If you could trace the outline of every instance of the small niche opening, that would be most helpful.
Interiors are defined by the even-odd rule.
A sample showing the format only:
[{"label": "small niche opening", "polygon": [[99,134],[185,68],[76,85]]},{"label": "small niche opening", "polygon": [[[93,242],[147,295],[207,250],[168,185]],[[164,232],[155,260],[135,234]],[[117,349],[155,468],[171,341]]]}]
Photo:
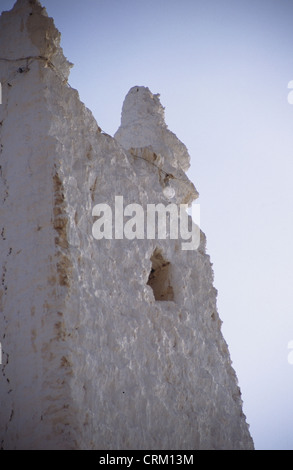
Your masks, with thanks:
[{"label": "small niche opening", "polygon": [[152,266],[151,270],[147,284],[152,288],[154,296],[156,301],[174,301],[174,293],[173,288],[171,285],[171,266],[170,262],[166,260],[163,256],[161,251],[157,247],[156,249],[151,257]]}]

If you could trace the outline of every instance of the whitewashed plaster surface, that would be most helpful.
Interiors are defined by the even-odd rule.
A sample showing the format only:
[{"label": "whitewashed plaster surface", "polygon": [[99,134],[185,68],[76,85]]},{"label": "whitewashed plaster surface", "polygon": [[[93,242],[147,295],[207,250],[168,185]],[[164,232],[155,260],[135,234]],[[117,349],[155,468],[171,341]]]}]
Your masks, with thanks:
[{"label": "whitewashed plaster surface", "polygon": [[[0,276],[0,340],[3,350],[3,363],[0,369],[0,444],[4,449],[252,449],[253,445],[242,409],[241,395],[218,318],[211,262],[205,251],[205,236],[201,233],[201,244],[197,251],[182,251],[180,240],[95,240],[92,235],[92,207],[103,202],[113,206],[115,195],[123,196],[126,204],[170,203],[165,190],[169,182],[176,193],[170,202],[190,204],[198,195],[185,173],[190,161],[187,149],[167,128],[159,97],[143,86],[133,87],[124,101],[121,126],[114,139],[102,132],[89,110],[80,102],[78,93],[66,84],[71,64],[65,59],[59,45],[60,35],[38,1],[18,0],[13,10],[2,15],[0,21],[0,58],[0,75],[3,91],[3,103],[0,107]],[[152,266],[151,258],[157,248],[168,264],[168,278],[173,300],[157,301],[148,281]]]}]

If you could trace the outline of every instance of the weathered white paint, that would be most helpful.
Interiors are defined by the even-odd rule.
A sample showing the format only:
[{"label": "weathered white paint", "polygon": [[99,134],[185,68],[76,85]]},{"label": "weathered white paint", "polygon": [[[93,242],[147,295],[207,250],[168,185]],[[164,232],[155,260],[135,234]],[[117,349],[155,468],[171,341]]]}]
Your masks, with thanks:
[{"label": "weathered white paint", "polygon": [[[198,195],[185,173],[189,160],[186,148],[166,127],[159,98],[144,87],[136,87],[129,92],[124,103],[121,126],[114,139],[102,133],[91,113],[80,101],[77,92],[66,85],[70,66],[59,47],[60,35],[38,1],[18,0],[13,10],[2,15],[0,21],[0,57],[10,61],[0,61],[0,81],[3,85],[3,103],[0,107],[0,208],[1,283],[0,288],[0,336],[3,352],[0,380],[0,442],[3,449],[248,449],[253,445],[242,409],[241,397],[227,347],[221,333],[211,263],[205,249],[205,237],[202,233],[200,248],[193,252],[180,250],[180,240],[95,240],[92,235],[92,208],[99,203],[114,205],[116,195],[123,196],[126,205],[136,201],[140,205],[169,203],[164,191],[169,182],[176,192],[172,202],[190,204]],[[152,266],[158,297],[162,288],[165,301],[156,301],[149,277]]]}]

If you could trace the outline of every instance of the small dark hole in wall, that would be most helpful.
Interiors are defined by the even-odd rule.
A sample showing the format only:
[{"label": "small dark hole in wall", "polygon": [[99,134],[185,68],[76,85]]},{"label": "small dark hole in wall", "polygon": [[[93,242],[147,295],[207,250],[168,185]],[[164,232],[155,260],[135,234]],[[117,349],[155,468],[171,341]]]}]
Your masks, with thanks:
[{"label": "small dark hole in wall", "polygon": [[151,258],[152,266],[151,270],[147,284],[152,288],[154,295],[156,301],[174,301],[174,293],[173,288],[171,285],[171,266],[170,262],[165,259],[162,254],[161,250],[156,248]]}]

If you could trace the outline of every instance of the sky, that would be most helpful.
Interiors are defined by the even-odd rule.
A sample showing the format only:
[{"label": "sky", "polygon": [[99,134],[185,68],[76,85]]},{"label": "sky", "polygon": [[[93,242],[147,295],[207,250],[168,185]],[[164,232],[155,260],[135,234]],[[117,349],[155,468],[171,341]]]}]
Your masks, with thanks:
[{"label": "sky", "polygon": [[[191,158],[191,165],[188,175],[200,193],[201,227],[207,237],[207,251],[211,258],[215,277],[214,285],[218,291],[218,311],[223,322],[222,329],[241,388],[244,412],[257,450],[293,450],[293,362],[292,358],[293,342],[293,155],[293,100],[288,85],[293,79],[293,0],[42,0],[43,4],[62,35],[61,45],[67,58],[75,64],[69,79],[70,85],[78,90],[81,99],[93,113],[100,127],[112,136],[119,126],[124,97],[133,85],[148,86],[153,93],[160,93],[168,127],[188,148]],[[0,0],[0,10],[10,10],[15,0]]]}]

